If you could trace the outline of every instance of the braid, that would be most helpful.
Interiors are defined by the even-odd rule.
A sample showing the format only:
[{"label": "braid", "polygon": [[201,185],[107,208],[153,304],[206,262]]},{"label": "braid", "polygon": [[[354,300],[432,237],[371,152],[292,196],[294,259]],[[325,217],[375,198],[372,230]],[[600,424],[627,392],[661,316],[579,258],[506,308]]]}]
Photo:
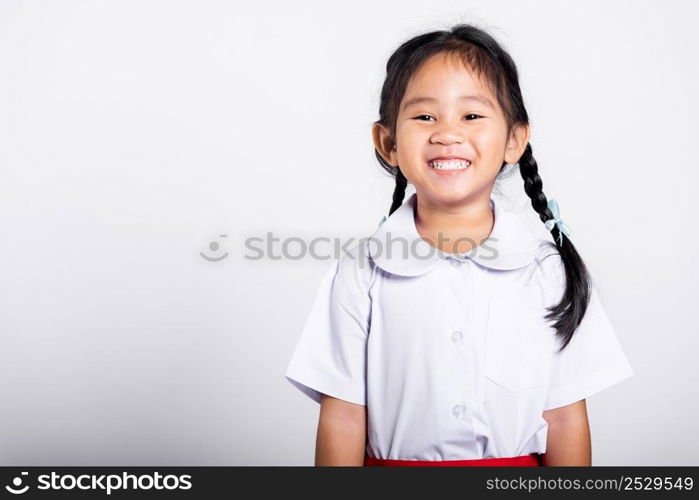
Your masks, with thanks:
[{"label": "braid", "polygon": [[[539,215],[542,222],[554,217],[548,207],[548,201],[542,189],[544,183],[538,173],[538,166],[536,161],[533,156],[531,146],[528,142],[524,153],[519,161],[521,174],[524,180],[524,189],[531,201],[532,206]],[[558,231],[558,227],[554,226],[552,232],[555,241],[558,235],[553,231]]]},{"label": "braid", "polygon": [[[562,343],[561,350],[567,345],[586,312],[590,297],[591,285],[589,274],[585,265],[574,246],[568,237],[563,238],[559,245],[559,228],[555,224],[551,230],[554,241],[553,245],[559,253],[565,271],[566,285],[560,303],[547,309],[551,312],[546,314],[545,319],[555,320],[553,324]],[[531,201],[532,206],[539,215],[542,222],[552,219],[553,215],[548,207],[548,201],[542,189],[542,180],[538,173],[538,165],[533,156],[531,145],[528,143],[524,152],[519,161],[521,175],[524,181],[524,189]]]},{"label": "braid", "polygon": [[400,207],[404,199],[407,185],[407,179],[402,173],[399,167],[396,167],[395,183],[395,187],[393,195],[392,205],[389,211],[389,216],[396,210]]}]

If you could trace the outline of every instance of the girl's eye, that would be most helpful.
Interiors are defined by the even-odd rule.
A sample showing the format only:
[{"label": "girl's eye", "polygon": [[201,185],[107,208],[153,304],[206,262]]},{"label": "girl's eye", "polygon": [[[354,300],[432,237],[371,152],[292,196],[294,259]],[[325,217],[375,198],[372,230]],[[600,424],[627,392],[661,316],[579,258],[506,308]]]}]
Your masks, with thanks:
[{"label": "girl's eye", "polygon": [[[419,119],[423,117],[432,118],[430,115],[420,115],[416,117],[415,118],[415,119]],[[471,113],[464,116],[480,117],[479,118],[483,116]],[[419,120],[422,121],[424,120]]]}]

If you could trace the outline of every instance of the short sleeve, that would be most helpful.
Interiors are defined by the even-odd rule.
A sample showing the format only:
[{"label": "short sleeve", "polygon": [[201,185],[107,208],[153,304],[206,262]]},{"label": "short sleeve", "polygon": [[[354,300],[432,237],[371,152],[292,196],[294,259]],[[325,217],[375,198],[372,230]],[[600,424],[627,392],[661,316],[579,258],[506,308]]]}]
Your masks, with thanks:
[{"label": "short sleeve", "polygon": [[340,261],[336,260],[323,277],[314,302],[293,354],[285,375],[289,382],[316,402],[320,403],[322,393],[357,404],[366,405],[366,348],[370,322],[370,299],[367,292],[366,297],[341,280],[339,270]]},{"label": "short sleeve", "polygon": [[589,305],[583,319],[568,345],[560,352],[554,353],[552,380],[548,391],[544,410],[548,410],[566,405],[579,401],[632,376],[633,372],[620,344],[602,303],[596,286],[593,283]]}]

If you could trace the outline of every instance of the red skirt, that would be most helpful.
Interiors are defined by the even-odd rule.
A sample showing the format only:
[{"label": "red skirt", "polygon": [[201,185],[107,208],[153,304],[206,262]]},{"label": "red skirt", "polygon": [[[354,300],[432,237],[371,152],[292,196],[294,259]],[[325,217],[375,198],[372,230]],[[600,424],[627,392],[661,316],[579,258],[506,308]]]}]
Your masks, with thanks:
[{"label": "red skirt", "polygon": [[383,459],[374,458],[365,455],[364,466],[520,466],[524,467],[533,466],[542,466],[542,454],[533,453],[532,454],[514,457],[459,460],[435,461]]}]

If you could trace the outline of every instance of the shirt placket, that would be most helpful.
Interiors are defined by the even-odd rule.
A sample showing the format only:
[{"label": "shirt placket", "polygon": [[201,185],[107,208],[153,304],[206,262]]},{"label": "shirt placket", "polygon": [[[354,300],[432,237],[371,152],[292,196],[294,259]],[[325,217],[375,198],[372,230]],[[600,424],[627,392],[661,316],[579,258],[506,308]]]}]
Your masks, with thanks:
[{"label": "shirt placket", "polygon": [[450,395],[449,407],[443,410],[450,412],[451,416],[457,423],[463,443],[472,443],[475,448],[474,416],[478,409],[478,360],[476,354],[478,350],[478,333],[471,318],[472,304],[468,303],[473,294],[473,288],[474,264],[468,258],[456,255],[447,257],[450,266],[449,283],[455,298],[459,305],[456,315],[452,316],[453,320],[449,325],[449,329],[442,333],[449,349],[453,350],[457,361],[455,365],[453,375],[456,379],[452,385],[452,391]]}]

